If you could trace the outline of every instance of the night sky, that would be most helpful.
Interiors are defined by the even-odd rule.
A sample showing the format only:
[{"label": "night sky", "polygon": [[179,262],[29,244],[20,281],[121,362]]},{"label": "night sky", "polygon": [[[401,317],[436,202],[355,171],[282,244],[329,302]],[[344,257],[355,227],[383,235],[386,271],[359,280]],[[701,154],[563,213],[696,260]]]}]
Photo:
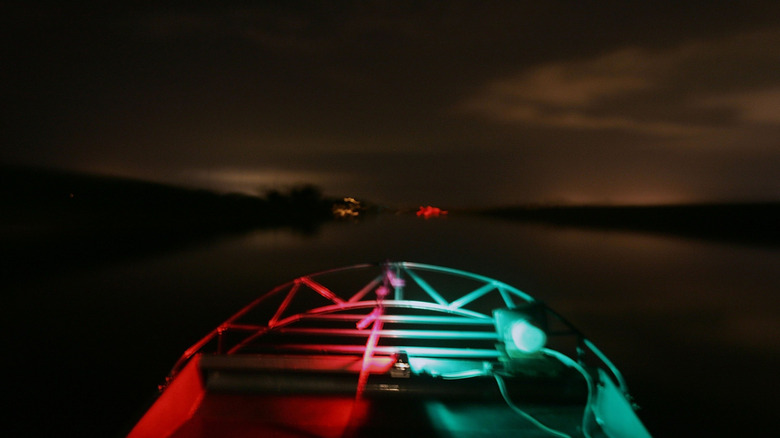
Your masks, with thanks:
[{"label": "night sky", "polygon": [[329,195],[348,195],[395,205],[435,204],[447,207],[529,203],[644,203],[780,200],[780,2],[657,1],[649,2],[573,1],[435,2],[390,1],[246,2],[205,6],[160,6],[159,2],[132,2],[127,8],[110,2],[79,8],[68,2],[5,1],[0,9],[1,162],[91,172],[219,190],[255,193],[300,183],[315,183]]}]

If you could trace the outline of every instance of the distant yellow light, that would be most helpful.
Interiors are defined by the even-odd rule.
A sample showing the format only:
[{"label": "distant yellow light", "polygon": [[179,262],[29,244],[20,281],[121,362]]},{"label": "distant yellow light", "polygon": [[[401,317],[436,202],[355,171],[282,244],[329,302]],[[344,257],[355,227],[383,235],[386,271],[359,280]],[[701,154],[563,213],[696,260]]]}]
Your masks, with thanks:
[{"label": "distant yellow light", "polygon": [[341,218],[347,218],[359,216],[360,210],[362,207],[361,203],[354,198],[350,197],[345,197],[341,203],[337,203],[333,205],[332,210],[334,216]]}]

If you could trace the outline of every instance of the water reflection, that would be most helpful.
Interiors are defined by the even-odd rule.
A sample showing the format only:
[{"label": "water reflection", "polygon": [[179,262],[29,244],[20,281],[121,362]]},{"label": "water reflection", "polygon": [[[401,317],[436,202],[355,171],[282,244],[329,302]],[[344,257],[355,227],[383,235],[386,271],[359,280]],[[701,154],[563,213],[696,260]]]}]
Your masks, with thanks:
[{"label": "water reflection", "polygon": [[[451,216],[438,220],[422,221],[413,216],[386,215],[361,223],[332,223],[313,236],[277,230],[258,231],[168,253],[39,278],[12,287],[14,326],[23,319],[36,322],[11,344],[22,352],[25,377],[35,383],[20,400],[19,410],[45,408],[62,412],[62,418],[50,421],[50,426],[103,435],[120,429],[140,409],[182,351],[261,292],[297,276],[334,267],[385,260],[405,260],[453,267],[499,279],[542,299],[586,333],[623,371],[652,433],[658,436],[682,436],[741,430],[740,435],[757,435],[772,428],[774,391],[779,385],[780,324],[775,312],[780,302],[780,251],[626,232],[592,231],[515,223],[481,218]],[[43,366],[54,354],[59,361],[56,367]],[[101,402],[109,395],[118,403]]]},{"label": "water reflection", "polygon": [[[280,240],[279,236],[265,231],[237,243],[250,259],[274,260],[272,271],[285,278],[330,267],[385,259],[408,260],[455,267],[501,279],[541,298],[583,330],[622,368],[644,409],[643,416],[665,436],[699,433],[715,426],[708,419],[713,412],[728,413],[724,420],[735,427],[768,427],[771,411],[764,401],[772,396],[767,388],[780,381],[775,373],[780,349],[780,324],[775,311],[780,301],[776,290],[780,280],[780,253],[774,250],[663,236],[611,231],[597,231],[521,224],[475,218],[451,218],[434,222],[415,221],[405,217],[387,216],[367,224],[330,226],[316,239]],[[721,422],[716,429],[722,431],[729,428]]]}]

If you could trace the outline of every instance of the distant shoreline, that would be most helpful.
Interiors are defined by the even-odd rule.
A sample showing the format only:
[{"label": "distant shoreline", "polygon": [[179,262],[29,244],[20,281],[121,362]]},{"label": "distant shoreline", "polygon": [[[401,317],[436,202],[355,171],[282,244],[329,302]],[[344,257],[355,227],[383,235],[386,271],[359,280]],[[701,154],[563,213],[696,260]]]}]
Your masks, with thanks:
[{"label": "distant shoreline", "polygon": [[598,229],[623,230],[675,235],[702,239],[734,242],[762,246],[780,246],[780,202],[760,203],[697,204],[681,205],[635,206],[513,206],[479,210],[478,214],[510,220],[540,223],[562,226]]},{"label": "distant shoreline", "polygon": [[[262,196],[228,195],[119,178],[0,166],[0,198],[4,211],[0,218],[0,242],[5,262],[0,270],[6,277],[22,278],[48,271],[65,270],[73,266],[86,266],[184,247],[228,235],[236,235],[254,230],[282,228],[313,236],[322,224],[334,220],[334,199],[323,196],[316,187],[303,185],[285,192],[271,191]],[[673,235],[775,248],[780,246],[780,202],[770,203],[718,204],[652,206],[511,206],[478,210],[453,210],[451,215],[476,214],[508,220],[549,224],[554,226],[633,231]]]},{"label": "distant shoreline", "polygon": [[224,194],[127,179],[36,169],[0,166],[0,201],[5,212],[0,217],[0,253],[6,261],[0,269],[5,278],[23,278],[77,266],[87,266],[184,247],[224,236],[240,234],[258,229],[285,228],[304,234],[315,234],[322,224],[333,219],[332,200],[322,196],[316,187],[303,185],[284,192],[272,191],[263,196]]}]

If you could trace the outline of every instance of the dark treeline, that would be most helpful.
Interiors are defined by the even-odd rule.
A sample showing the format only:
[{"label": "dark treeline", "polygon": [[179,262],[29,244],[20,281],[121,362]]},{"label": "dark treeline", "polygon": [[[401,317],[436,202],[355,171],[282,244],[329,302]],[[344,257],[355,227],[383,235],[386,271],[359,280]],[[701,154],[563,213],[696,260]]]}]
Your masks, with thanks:
[{"label": "dark treeline", "polygon": [[239,194],[222,194],[125,179],[14,167],[2,167],[0,171],[0,202],[3,206],[0,218],[0,239],[4,261],[2,271],[10,275],[29,273],[40,268],[53,269],[81,263],[92,263],[168,249],[227,234],[244,232],[260,228],[287,228],[306,234],[316,233],[318,226],[332,218],[332,200],[326,198],[316,186],[303,185],[284,191],[274,190],[259,196]]},{"label": "dark treeline", "polygon": [[780,245],[780,203],[743,203],[637,206],[564,206],[528,207],[524,206],[508,207],[484,210],[480,213],[508,219],[551,224],[559,226],[584,227],[599,229],[626,230],[670,234],[687,237],[741,243],[753,245],[770,246]]}]

